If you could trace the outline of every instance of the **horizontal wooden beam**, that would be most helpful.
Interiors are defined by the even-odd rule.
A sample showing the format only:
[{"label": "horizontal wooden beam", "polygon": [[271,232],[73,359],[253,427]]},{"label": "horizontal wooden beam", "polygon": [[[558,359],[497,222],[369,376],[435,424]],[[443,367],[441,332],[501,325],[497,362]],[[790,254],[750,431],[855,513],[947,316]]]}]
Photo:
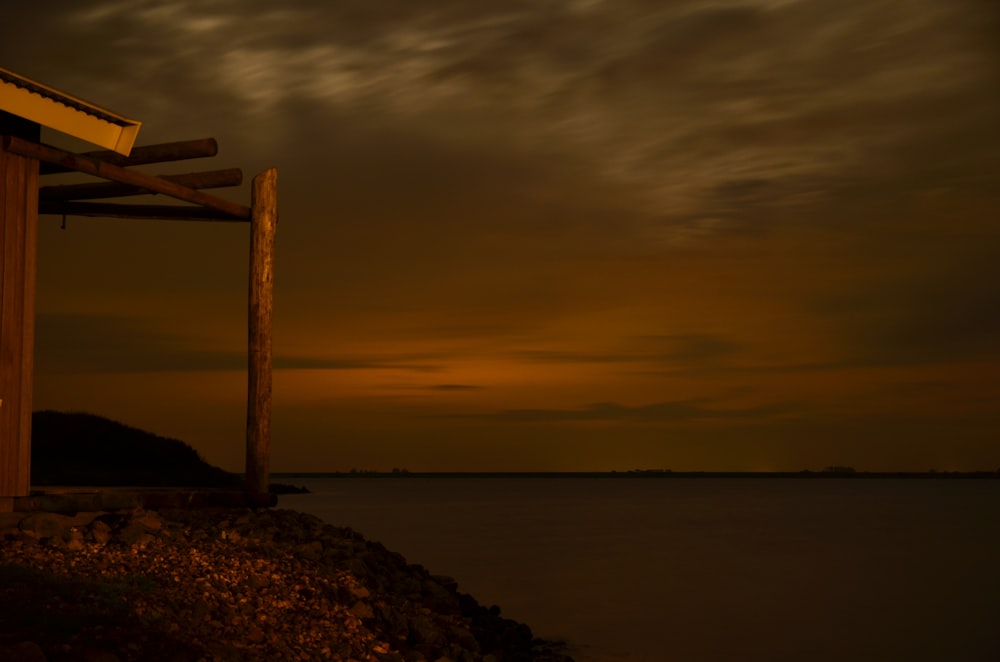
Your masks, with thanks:
[{"label": "horizontal wooden beam", "polygon": [[[59,200],[64,201],[98,199],[139,195],[157,193],[147,189],[110,182],[89,183],[40,187],[39,198],[46,200]],[[220,188],[238,186],[242,183],[242,171],[236,167],[231,169],[171,175],[158,175],[159,178],[194,189]]]},{"label": "horizontal wooden beam", "polygon": [[123,204],[91,202],[63,201],[51,201],[41,200],[39,204],[38,213],[44,215],[75,216],[102,218],[157,219],[161,220],[249,222],[249,218],[238,218],[226,213],[200,206]]},{"label": "horizontal wooden beam", "polygon": [[[183,160],[195,158],[216,156],[219,146],[214,138],[198,139],[133,147],[128,157],[112,151],[97,151],[82,153],[83,156],[122,167]],[[40,167],[40,174],[52,174],[69,172],[74,169],[51,163],[43,163]]]},{"label": "horizontal wooden beam", "polygon": [[250,208],[239,204],[144,173],[127,169],[89,157],[46,145],[7,135],[3,139],[5,149],[10,152],[48,163],[52,163],[94,176],[124,184],[154,191],[182,201],[204,206],[230,215],[238,219],[250,219]]}]

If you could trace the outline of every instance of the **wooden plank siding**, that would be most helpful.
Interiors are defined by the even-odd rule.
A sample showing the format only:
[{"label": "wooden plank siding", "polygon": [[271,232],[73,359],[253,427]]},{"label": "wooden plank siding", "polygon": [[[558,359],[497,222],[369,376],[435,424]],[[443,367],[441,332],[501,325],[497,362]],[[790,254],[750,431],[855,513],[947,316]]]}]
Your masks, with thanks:
[{"label": "wooden plank siding", "polygon": [[[13,497],[27,496],[30,489],[31,418],[32,406],[38,203],[38,160],[7,152],[0,146],[0,402],[0,510]],[[0,136],[14,135],[31,140],[38,140],[39,126],[5,115],[0,117]]]}]

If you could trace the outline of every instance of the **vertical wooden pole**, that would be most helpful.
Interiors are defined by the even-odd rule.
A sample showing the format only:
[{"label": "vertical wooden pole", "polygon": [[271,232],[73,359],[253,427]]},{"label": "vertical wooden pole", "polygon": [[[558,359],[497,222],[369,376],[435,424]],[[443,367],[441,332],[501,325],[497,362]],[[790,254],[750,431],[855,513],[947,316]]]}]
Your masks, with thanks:
[{"label": "vertical wooden pole", "polygon": [[32,405],[38,193],[38,161],[6,152],[4,136],[13,135],[34,140],[38,139],[40,129],[38,125],[0,111],[0,510],[10,510],[13,505],[13,497],[28,496],[30,489],[31,422]]},{"label": "vertical wooden pole", "polygon": [[245,489],[251,496],[267,494],[269,487],[272,383],[272,343],[271,339],[275,232],[278,218],[277,203],[277,169],[271,168],[255,176],[252,183],[249,302],[248,391]]}]

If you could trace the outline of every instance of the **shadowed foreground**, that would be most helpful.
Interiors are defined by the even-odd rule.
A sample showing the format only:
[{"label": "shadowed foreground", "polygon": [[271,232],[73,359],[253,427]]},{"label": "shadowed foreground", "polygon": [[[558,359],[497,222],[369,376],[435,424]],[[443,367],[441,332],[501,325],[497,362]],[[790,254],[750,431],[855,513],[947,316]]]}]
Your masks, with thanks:
[{"label": "shadowed foreground", "polygon": [[206,660],[570,660],[552,647],[533,638],[529,627],[500,617],[498,609],[481,607],[472,597],[459,593],[452,579],[435,576],[349,529],[329,526],[317,518],[289,510],[195,509],[182,510],[82,513],[73,517],[48,513],[10,513],[0,521],[0,660],[71,660],[169,660],[179,662]]}]

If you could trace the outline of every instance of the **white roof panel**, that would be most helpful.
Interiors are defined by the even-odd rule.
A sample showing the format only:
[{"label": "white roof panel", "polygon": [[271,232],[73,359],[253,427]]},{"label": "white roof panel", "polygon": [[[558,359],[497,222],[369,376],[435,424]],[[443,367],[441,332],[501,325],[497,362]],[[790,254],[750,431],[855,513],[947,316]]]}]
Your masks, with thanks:
[{"label": "white roof panel", "polygon": [[135,142],[141,122],[127,118],[95,105],[7,70],[0,67],[0,109],[41,125],[127,156]]}]

